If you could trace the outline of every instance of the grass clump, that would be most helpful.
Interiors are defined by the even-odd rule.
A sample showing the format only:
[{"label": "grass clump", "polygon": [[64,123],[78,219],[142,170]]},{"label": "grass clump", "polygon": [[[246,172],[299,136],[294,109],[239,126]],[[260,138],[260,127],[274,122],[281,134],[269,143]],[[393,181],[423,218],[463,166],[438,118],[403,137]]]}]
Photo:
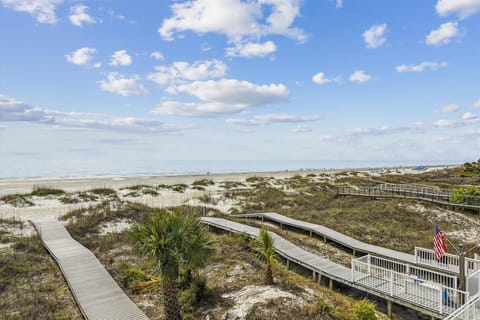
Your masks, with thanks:
[{"label": "grass clump", "polygon": [[110,188],[97,188],[89,190],[89,192],[95,194],[95,195],[106,196],[112,196],[117,194],[118,193],[114,190]]},{"label": "grass clump", "polygon": [[81,315],[58,268],[42,245],[38,236],[30,238],[18,238],[10,250],[3,251],[0,255],[0,319],[80,319]]},{"label": "grass clump", "polygon": [[207,187],[205,186],[213,185],[215,184],[213,180],[201,179],[203,180],[197,180],[192,183],[193,186],[202,186]]},{"label": "grass clump", "polygon": [[64,195],[65,193],[65,191],[51,187],[45,186],[35,186],[33,190],[30,195],[32,196],[36,196],[41,197],[53,195],[51,196],[57,196]]},{"label": "grass clump", "polygon": [[27,199],[25,195],[15,194],[11,195],[7,195],[0,198],[0,200],[15,207],[19,207],[34,206],[34,203],[28,199]]},{"label": "grass clump", "polygon": [[355,303],[354,303],[351,309],[351,311],[354,316],[354,320],[376,320],[377,318],[375,312],[375,305],[366,300],[361,300]]}]

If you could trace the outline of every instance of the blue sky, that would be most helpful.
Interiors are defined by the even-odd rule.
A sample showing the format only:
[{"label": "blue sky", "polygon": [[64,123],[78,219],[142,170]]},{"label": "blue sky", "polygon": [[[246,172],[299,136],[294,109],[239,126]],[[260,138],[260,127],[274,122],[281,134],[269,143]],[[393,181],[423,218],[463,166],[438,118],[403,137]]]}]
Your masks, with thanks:
[{"label": "blue sky", "polygon": [[157,159],[257,159],[268,160],[313,159],[462,161],[478,159],[480,143],[480,0],[302,0],[248,0],[133,1],[115,0],[79,1],[69,0],[0,0],[0,144],[3,170],[20,159],[34,157],[68,163],[121,160],[127,166],[154,153]]}]

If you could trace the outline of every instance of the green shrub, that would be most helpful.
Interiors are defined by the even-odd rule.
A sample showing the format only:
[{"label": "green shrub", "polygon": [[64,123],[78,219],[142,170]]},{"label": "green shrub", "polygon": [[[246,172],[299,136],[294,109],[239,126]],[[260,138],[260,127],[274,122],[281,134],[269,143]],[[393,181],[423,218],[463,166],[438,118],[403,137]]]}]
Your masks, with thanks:
[{"label": "green shrub", "polygon": [[453,189],[451,194],[450,197],[450,202],[458,204],[475,205],[480,205],[480,189],[476,187],[472,186],[468,186],[470,187],[461,187]]},{"label": "green shrub", "polygon": [[139,269],[135,268],[131,268],[124,266],[121,270],[120,279],[123,285],[127,288],[132,289],[133,292],[137,292],[141,291],[141,285],[145,283],[145,282],[149,280],[149,278],[145,273],[145,272]]},{"label": "green shrub", "polygon": [[357,302],[352,306],[351,311],[353,315],[355,320],[373,320],[377,319],[377,318],[375,314],[375,305],[367,300],[362,300]]}]

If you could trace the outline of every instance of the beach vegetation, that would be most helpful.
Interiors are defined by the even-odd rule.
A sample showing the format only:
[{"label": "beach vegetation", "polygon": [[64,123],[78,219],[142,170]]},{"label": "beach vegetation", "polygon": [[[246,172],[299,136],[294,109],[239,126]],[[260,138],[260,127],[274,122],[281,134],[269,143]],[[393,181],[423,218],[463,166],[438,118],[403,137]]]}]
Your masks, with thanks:
[{"label": "beach vegetation", "polygon": [[201,180],[195,180],[192,184],[192,186],[202,186],[206,187],[207,186],[213,185],[216,183],[213,180],[209,179],[203,179]]},{"label": "beach vegetation", "polygon": [[353,304],[351,310],[354,316],[354,320],[376,320],[377,318],[375,310],[375,305],[367,300],[363,299]]},{"label": "beach vegetation", "polygon": [[226,189],[231,189],[241,187],[245,187],[245,184],[241,183],[243,182],[231,181],[223,181],[222,183],[221,181],[220,187]]},{"label": "beach vegetation", "polygon": [[136,246],[147,259],[150,260],[156,273],[160,276],[161,280],[162,292],[164,309],[166,319],[178,320],[182,319],[178,296],[177,280],[182,269],[189,273],[193,273],[198,267],[205,266],[213,251],[212,240],[208,233],[207,229],[201,224],[199,219],[190,214],[187,214],[177,209],[173,211],[162,210],[154,216],[148,218],[143,222],[132,229],[130,234]]},{"label": "beach vegetation", "polygon": [[17,194],[13,194],[11,195],[6,195],[1,197],[0,200],[15,207],[21,207],[34,206],[34,203],[28,199],[25,195]]},{"label": "beach vegetation", "polygon": [[88,191],[96,195],[103,196],[112,196],[117,194],[117,192],[113,189],[104,187],[102,188],[95,188]]},{"label": "beach vegetation", "polygon": [[63,278],[59,269],[42,245],[38,236],[24,238],[16,238],[13,245],[7,250],[2,250],[0,254],[0,319],[80,319],[81,315]]},{"label": "beach vegetation", "polygon": [[48,186],[34,186],[33,191],[29,194],[32,196],[44,197],[47,196],[57,196],[64,195],[65,191],[63,190]]},{"label": "beach vegetation", "polygon": [[454,188],[452,191],[450,195],[450,202],[457,204],[475,205],[479,206],[480,204],[480,188],[473,186],[464,186],[466,187],[462,187]]},{"label": "beach vegetation", "polygon": [[258,237],[254,245],[254,249],[257,253],[259,255],[260,259],[264,261],[265,265],[265,269],[264,282],[267,286],[273,284],[273,276],[272,267],[275,261],[276,253],[275,255],[274,241],[270,233],[265,229],[261,229]]}]

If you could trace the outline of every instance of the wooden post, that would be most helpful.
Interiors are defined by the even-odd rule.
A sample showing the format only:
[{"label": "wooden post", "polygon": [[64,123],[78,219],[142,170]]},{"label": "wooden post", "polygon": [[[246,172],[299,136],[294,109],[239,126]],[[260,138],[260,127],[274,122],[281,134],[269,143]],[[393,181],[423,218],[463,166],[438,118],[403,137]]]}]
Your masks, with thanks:
[{"label": "wooden post", "polygon": [[287,259],[286,263],[288,271],[289,269],[290,271],[290,260]]},{"label": "wooden post", "polygon": [[333,290],[333,280],[331,277],[329,280],[329,289],[332,290]]},{"label": "wooden post", "polygon": [[392,302],[391,300],[387,300],[387,315],[391,320],[393,317],[392,306]]},{"label": "wooden post", "polygon": [[352,255],[354,259],[356,256],[356,250],[354,249],[352,249],[353,252]]},{"label": "wooden post", "polygon": [[464,248],[463,244],[460,244],[459,248],[460,252],[459,257],[459,287],[458,289],[465,292],[466,288],[465,269],[465,255]]}]

